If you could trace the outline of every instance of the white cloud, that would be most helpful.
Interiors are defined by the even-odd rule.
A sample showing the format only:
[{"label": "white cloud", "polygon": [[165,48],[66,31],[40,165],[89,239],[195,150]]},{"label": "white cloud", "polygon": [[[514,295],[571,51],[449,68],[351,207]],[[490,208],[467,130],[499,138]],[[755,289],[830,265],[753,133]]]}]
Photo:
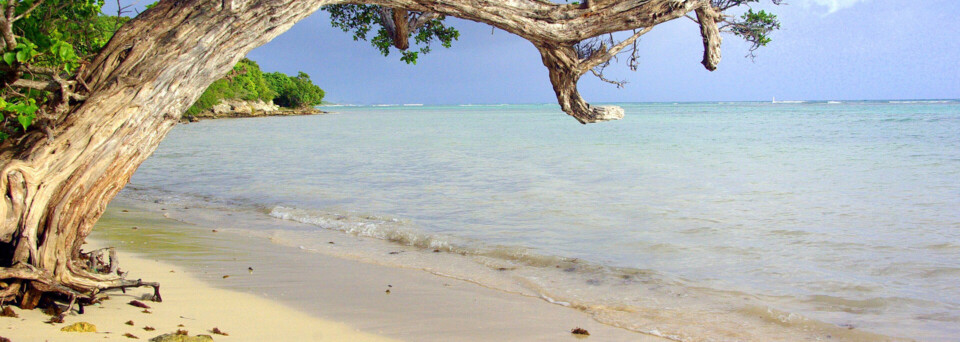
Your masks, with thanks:
[{"label": "white cloud", "polygon": [[804,7],[823,7],[827,9],[827,13],[830,14],[842,9],[851,7],[859,3],[865,2],[869,0],[796,0],[792,1],[788,1],[788,3],[796,3]]}]

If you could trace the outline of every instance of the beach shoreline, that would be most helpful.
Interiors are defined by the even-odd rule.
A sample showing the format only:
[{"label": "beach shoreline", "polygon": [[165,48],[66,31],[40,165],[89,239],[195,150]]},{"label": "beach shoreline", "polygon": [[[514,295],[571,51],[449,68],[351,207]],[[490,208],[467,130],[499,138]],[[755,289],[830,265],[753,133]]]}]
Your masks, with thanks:
[{"label": "beach shoreline", "polygon": [[[79,321],[88,321],[107,333],[97,333],[93,339],[123,338],[123,332],[147,338],[184,328],[194,334],[208,334],[217,326],[231,336],[213,335],[215,339],[249,340],[265,336],[268,341],[280,336],[287,340],[438,340],[479,341],[502,339],[532,341],[572,341],[582,337],[570,333],[573,328],[585,328],[593,337],[608,341],[663,341],[667,339],[608,326],[594,320],[589,314],[532,297],[499,291],[466,281],[436,275],[422,270],[391,267],[311,253],[261,239],[230,233],[230,227],[198,226],[166,218],[163,211],[134,206],[132,201],[122,199],[111,204],[95,230],[88,248],[115,246],[120,252],[121,269],[145,281],[160,281],[165,302],[156,304],[155,313],[148,316],[126,302],[153,291],[147,288],[118,293],[104,304],[105,309],[90,308],[87,312],[97,312],[98,316],[69,314],[65,324],[44,324],[47,319],[42,313],[17,310],[21,319],[0,319],[0,336],[10,335],[13,340],[59,339],[61,326]],[[154,325],[156,334],[144,333],[140,321]],[[160,310],[169,311],[166,321],[154,323]],[[135,321],[134,327],[122,324],[128,320]],[[211,298],[230,298],[211,303]],[[259,319],[266,314],[271,320]]]},{"label": "beach shoreline", "polygon": [[[150,301],[154,290],[148,287],[128,289],[124,292],[116,291],[107,293],[110,298],[97,304],[86,306],[83,315],[74,310],[65,314],[63,323],[47,323],[51,318],[39,309],[27,310],[11,307],[18,317],[0,317],[0,335],[13,341],[88,341],[146,339],[183,330],[192,335],[209,335],[215,340],[240,341],[263,340],[364,341],[394,341],[391,339],[360,331],[346,324],[318,318],[295,308],[251,294],[217,288],[193,276],[191,272],[177,265],[152,259],[133,253],[131,249],[119,248],[118,254],[123,270],[130,271],[128,278],[161,282],[162,302]],[[81,322],[94,324],[96,332],[65,332],[60,329]],[[112,241],[92,239],[85,247],[92,249],[111,245]],[[136,299],[150,308],[138,307],[128,304]]]}]

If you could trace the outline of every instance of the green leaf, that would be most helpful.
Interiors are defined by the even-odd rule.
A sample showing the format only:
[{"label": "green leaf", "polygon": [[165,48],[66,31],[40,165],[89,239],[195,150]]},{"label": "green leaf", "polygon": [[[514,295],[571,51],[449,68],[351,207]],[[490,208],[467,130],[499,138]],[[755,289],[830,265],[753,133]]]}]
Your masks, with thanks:
[{"label": "green leaf", "polygon": [[22,114],[17,116],[17,119],[25,131],[26,131],[31,124],[32,124],[35,117],[36,116],[32,114],[28,115]]},{"label": "green leaf", "polygon": [[19,62],[26,62],[28,58],[27,53],[23,50],[19,50],[21,51],[17,51],[16,56],[16,60]]},{"label": "green leaf", "polygon": [[1,142],[8,138],[9,137],[6,133],[0,132],[0,142]]},{"label": "green leaf", "polygon": [[13,66],[16,62],[16,54],[13,52],[7,52],[3,54],[3,59],[8,65]]}]

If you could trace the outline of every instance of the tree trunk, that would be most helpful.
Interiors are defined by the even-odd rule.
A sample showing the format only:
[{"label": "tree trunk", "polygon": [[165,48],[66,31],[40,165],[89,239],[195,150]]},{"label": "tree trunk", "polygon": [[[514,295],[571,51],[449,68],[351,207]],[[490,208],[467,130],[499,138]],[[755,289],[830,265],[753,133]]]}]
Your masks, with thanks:
[{"label": "tree trunk", "polygon": [[138,282],[123,281],[117,274],[97,274],[87,269],[87,263],[80,256],[81,246],[107,205],[206,87],[224,74],[249,51],[285,31],[299,20],[318,10],[324,1],[195,1],[164,1],[123,27],[88,68],[84,78],[89,89],[89,98],[74,108],[53,127],[52,138],[39,132],[28,134],[19,143],[4,146],[0,153],[0,188],[4,195],[0,204],[0,253],[1,279],[12,279],[0,293],[0,300],[10,300],[29,289],[88,297],[101,290],[133,285]]},{"label": "tree trunk", "polygon": [[[151,154],[180,117],[210,83],[219,78],[252,49],[264,44],[324,5],[343,2],[334,0],[165,0],[124,25],[80,77],[87,90],[87,99],[56,120],[49,132],[34,131],[17,140],[7,139],[0,148],[0,302],[18,299],[24,307],[35,305],[39,294],[53,292],[92,300],[100,290],[150,284],[124,280],[119,275],[95,273],[81,255],[81,246],[111,199],[125,186],[139,165]],[[450,15],[487,23],[520,35],[533,42],[541,52],[562,109],[584,123],[622,117],[622,109],[589,107],[576,90],[576,82],[585,70],[579,69],[581,62],[570,47],[578,41],[601,34],[653,25],[676,18],[709,2],[705,0],[592,0],[590,8],[531,0],[492,2],[465,0],[374,0],[358,2]]]}]

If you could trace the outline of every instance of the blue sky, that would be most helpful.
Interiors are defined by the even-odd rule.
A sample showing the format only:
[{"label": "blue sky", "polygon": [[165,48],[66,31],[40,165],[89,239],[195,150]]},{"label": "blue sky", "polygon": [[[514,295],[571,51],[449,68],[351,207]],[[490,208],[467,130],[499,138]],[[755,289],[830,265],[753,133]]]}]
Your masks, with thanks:
[{"label": "blue sky", "polygon": [[[631,73],[624,66],[614,67],[609,76],[630,81],[622,90],[587,75],[580,82],[580,91],[589,102],[706,101],[770,100],[774,96],[779,100],[931,99],[960,98],[960,25],[955,17],[960,11],[960,2],[953,0],[790,0],[786,6],[759,5],[754,7],[773,11],[781,18],[783,29],[773,34],[773,43],[759,51],[756,60],[746,59],[747,45],[734,36],[724,36],[723,59],[717,71],[707,72],[700,64],[702,48],[697,24],[682,18],[659,26],[642,38],[640,70]],[[327,100],[340,103],[366,104],[393,103],[454,104],[469,103],[547,103],[555,100],[545,69],[533,45],[511,34],[476,23],[452,19],[451,23],[461,31],[461,38],[449,49],[435,47],[433,52],[420,58],[418,65],[405,65],[395,53],[385,58],[366,42],[354,42],[350,35],[331,27],[325,12],[318,12],[276,39],[248,54],[266,70],[294,74],[302,70],[327,92]]]}]

